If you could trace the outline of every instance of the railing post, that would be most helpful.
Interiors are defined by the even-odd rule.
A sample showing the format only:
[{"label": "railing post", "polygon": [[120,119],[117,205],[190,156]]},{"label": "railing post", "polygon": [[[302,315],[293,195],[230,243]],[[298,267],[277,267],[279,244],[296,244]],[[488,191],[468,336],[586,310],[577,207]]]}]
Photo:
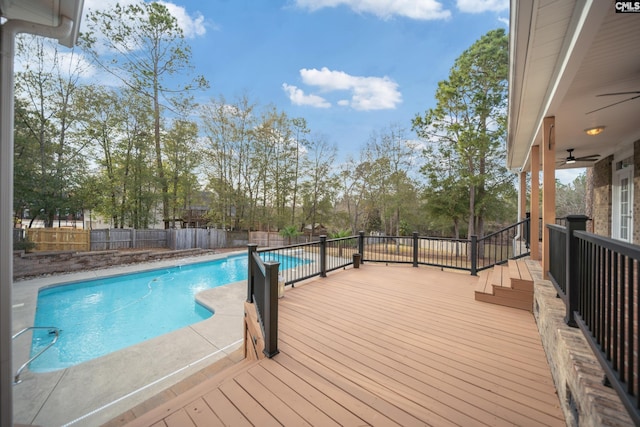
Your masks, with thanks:
[{"label": "railing post", "polygon": [[264,298],[265,302],[263,320],[263,324],[265,336],[265,348],[263,352],[267,357],[271,358],[279,353],[278,346],[278,276],[279,262],[265,262],[265,281]]},{"label": "railing post", "polygon": [[477,252],[478,254],[477,247],[477,243],[478,239],[476,234],[469,237],[471,237],[471,275],[473,276],[477,276]]},{"label": "railing post", "polygon": [[573,231],[586,231],[586,222],[589,217],[582,215],[570,215],[566,217],[566,230],[567,234],[566,245],[566,255],[565,259],[566,265],[566,311],[565,322],[572,327],[578,327],[573,313],[578,309],[580,295],[579,290],[580,285],[578,281],[579,268],[578,251],[578,239],[574,236]]},{"label": "railing post", "polygon": [[321,235],[320,238],[320,277],[326,277],[326,256],[327,236],[325,235]]},{"label": "railing post", "polygon": [[418,232],[413,232],[413,267],[418,267],[418,263],[419,245]]},{"label": "railing post", "polygon": [[364,239],[365,233],[364,231],[360,231],[358,235],[358,251],[361,255],[361,264],[364,263]]},{"label": "railing post", "polygon": [[256,252],[258,245],[254,243],[250,243],[248,246],[248,274],[247,281],[248,285],[247,290],[247,303],[253,303],[253,299],[252,297],[254,290],[254,286],[253,263],[253,253]]}]

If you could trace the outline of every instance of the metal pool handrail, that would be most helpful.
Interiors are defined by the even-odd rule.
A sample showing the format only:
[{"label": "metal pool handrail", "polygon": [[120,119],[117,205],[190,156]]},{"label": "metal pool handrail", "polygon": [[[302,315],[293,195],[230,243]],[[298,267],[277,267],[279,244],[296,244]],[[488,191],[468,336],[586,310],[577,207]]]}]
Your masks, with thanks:
[{"label": "metal pool handrail", "polygon": [[22,372],[28,365],[42,354],[56,343],[60,334],[60,330],[56,327],[31,326],[23,329],[11,337],[13,340],[24,333],[30,330],[39,329],[47,329],[54,333],[55,336],[51,343],[50,343],[36,354],[33,356],[18,369],[14,377],[13,385],[19,384],[21,381],[20,376]]}]

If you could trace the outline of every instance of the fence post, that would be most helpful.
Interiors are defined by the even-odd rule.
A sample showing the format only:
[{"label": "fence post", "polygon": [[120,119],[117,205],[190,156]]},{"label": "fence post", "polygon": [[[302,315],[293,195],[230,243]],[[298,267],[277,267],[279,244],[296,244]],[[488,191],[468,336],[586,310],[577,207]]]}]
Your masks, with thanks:
[{"label": "fence post", "polygon": [[257,244],[250,243],[248,246],[248,274],[247,281],[248,285],[247,290],[247,303],[253,303],[253,297],[252,297],[254,289],[253,261],[253,254],[257,249]]},{"label": "fence post", "polygon": [[319,235],[320,241],[320,277],[326,277],[326,248],[327,236],[325,235],[321,235],[320,237]]},{"label": "fence post", "polygon": [[586,231],[586,222],[589,217],[582,215],[570,215],[566,217],[566,230],[567,234],[566,245],[566,312],[565,321],[569,327],[578,327],[573,313],[578,309],[580,295],[579,291],[578,272],[579,263],[578,256],[578,239],[574,236],[573,231]]},{"label": "fence post", "polygon": [[418,267],[418,263],[419,245],[418,232],[413,232],[413,267]]},{"label": "fence post", "polygon": [[477,253],[478,255],[477,246],[477,242],[478,240],[477,235],[472,235],[471,238],[471,275],[473,276],[477,276]]},{"label": "fence post", "polygon": [[358,251],[361,255],[361,261],[360,259],[361,264],[364,263],[365,256],[364,255],[364,240],[365,232],[361,230],[358,234]]},{"label": "fence post", "polygon": [[271,358],[280,352],[277,347],[278,339],[278,276],[279,262],[265,262],[265,293],[264,298],[265,304],[264,309],[263,322],[265,337],[265,348],[263,352],[267,357]]},{"label": "fence post", "polygon": [[136,229],[134,228],[133,227],[130,231],[130,244],[131,249],[135,249],[136,247]]}]

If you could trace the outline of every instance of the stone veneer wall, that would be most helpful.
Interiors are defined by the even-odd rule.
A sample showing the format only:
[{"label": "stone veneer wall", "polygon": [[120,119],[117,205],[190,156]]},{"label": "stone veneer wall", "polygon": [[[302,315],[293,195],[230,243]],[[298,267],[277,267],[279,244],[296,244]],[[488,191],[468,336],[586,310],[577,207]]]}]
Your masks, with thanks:
[{"label": "stone veneer wall", "polygon": [[604,372],[580,329],[567,326],[564,320],[566,311],[563,301],[559,298],[551,282],[542,279],[540,262],[528,260],[527,264],[534,280],[534,314],[542,342],[554,381],[562,409],[565,415],[567,427],[597,427],[630,426],[634,425],[625,408],[614,390],[603,385]]},{"label": "stone veneer wall", "polygon": [[610,237],[611,233],[612,201],[612,178],[613,156],[609,156],[595,163],[593,167],[594,188],[593,201],[593,233],[600,235]]},{"label": "stone veneer wall", "polygon": [[56,273],[66,273],[94,269],[106,268],[120,265],[174,258],[199,255],[212,253],[214,251],[199,249],[187,249],[185,250],[161,251],[129,251],[125,252],[114,250],[107,251],[79,252],[71,251],[26,253],[22,251],[13,251],[13,278],[18,279]]}]

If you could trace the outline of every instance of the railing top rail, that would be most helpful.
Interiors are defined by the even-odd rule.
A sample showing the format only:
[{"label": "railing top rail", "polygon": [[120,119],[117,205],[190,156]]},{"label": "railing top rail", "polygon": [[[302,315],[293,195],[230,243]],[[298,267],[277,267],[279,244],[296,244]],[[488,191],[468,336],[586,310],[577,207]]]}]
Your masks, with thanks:
[{"label": "railing top rail", "polygon": [[634,259],[640,260],[640,250],[637,245],[634,245],[626,242],[614,240],[610,238],[583,231],[574,230],[574,235],[578,238],[585,241],[596,244],[606,249],[614,251]]},{"label": "railing top rail", "polygon": [[327,239],[328,243],[330,241],[340,241],[351,240],[359,238],[359,236],[357,235],[353,235],[351,236],[335,238],[331,238]]},{"label": "railing top rail", "polygon": [[467,243],[471,241],[470,239],[460,238],[454,238],[438,237],[418,236],[418,239],[423,240],[434,240],[439,241],[456,242]]},{"label": "railing top rail", "polygon": [[317,245],[320,241],[312,241],[314,242],[309,242],[293,244],[284,246],[270,247],[266,247],[261,249],[257,249],[257,253],[267,252],[275,250],[279,250],[297,248],[301,247]]},{"label": "railing top rail", "polygon": [[564,226],[556,224],[545,224],[545,225],[547,228],[562,232],[566,232],[567,228]]},{"label": "railing top rail", "polygon": [[528,218],[506,227],[502,229],[484,236],[479,238],[479,240],[487,239],[500,234],[506,231],[517,227],[525,223],[529,222]]}]

